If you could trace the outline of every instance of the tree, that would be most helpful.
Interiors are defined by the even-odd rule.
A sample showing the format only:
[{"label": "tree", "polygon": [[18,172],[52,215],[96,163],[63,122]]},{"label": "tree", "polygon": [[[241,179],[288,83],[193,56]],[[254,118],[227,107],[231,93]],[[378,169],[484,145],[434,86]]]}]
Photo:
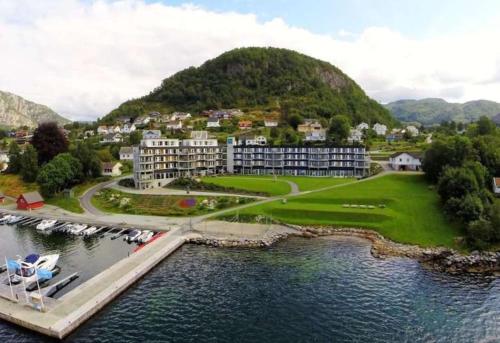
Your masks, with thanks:
[{"label": "tree", "polygon": [[480,135],[490,135],[496,132],[496,126],[495,124],[492,120],[485,116],[481,116],[477,122],[477,133]]},{"label": "tree", "polygon": [[91,143],[87,140],[83,142],[78,142],[76,146],[72,151],[72,155],[80,161],[82,168],[82,179],[95,178],[101,176],[101,170],[99,158],[93,148]]},{"label": "tree", "polygon": [[111,162],[113,159],[113,157],[109,149],[105,148],[98,151],[97,150],[97,155],[100,161],[105,162]]},{"label": "tree", "polygon": [[9,161],[8,172],[16,174],[17,173],[18,173],[21,168],[21,150],[18,144],[14,141],[10,143],[8,155],[9,153]]},{"label": "tree", "polygon": [[69,153],[64,153],[58,155],[42,167],[37,178],[37,182],[43,195],[47,197],[51,197],[55,194],[72,185],[79,181],[79,177],[82,169],[79,160],[75,158]]},{"label": "tree", "polygon": [[58,154],[68,151],[68,141],[62,131],[55,122],[41,123],[35,131],[31,142],[37,151],[38,153],[38,162],[40,166],[48,162]]},{"label": "tree", "polygon": [[463,168],[446,167],[438,183],[438,192],[444,203],[451,198],[455,198],[459,199],[468,194],[477,194],[480,189],[475,174],[471,170]]},{"label": "tree", "polygon": [[142,138],[142,132],[138,130],[131,132],[129,136],[129,141],[130,145],[138,145],[140,142]]},{"label": "tree", "polygon": [[329,138],[335,142],[338,143],[344,142],[348,137],[350,133],[350,121],[348,117],[343,115],[336,115],[331,118],[330,122],[329,131],[328,129]]},{"label": "tree", "polygon": [[38,172],[38,159],[37,152],[32,145],[28,145],[25,151],[20,158],[20,174],[25,182],[32,182],[36,181],[37,176]]},{"label": "tree", "polygon": [[299,125],[303,123],[303,117],[298,114],[291,114],[288,118],[288,122],[290,126],[294,128],[296,130],[298,126]]},{"label": "tree", "polygon": [[483,219],[479,219],[468,224],[466,233],[467,235],[467,241],[470,246],[474,248],[482,250],[488,247],[488,246],[494,239],[495,234],[492,225],[488,220]]}]

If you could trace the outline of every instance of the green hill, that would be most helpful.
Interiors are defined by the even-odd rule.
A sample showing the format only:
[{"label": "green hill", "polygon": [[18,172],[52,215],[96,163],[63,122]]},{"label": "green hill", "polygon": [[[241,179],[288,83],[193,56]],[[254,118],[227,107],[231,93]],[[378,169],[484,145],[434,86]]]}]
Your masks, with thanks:
[{"label": "green hill", "polygon": [[369,98],[357,84],[339,69],[330,64],[290,50],[274,48],[240,48],[224,53],[196,68],[192,67],[179,72],[164,80],[160,86],[144,97],[126,102],[103,118],[103,122],[109,122],[120,116],[129,116],[134,117],[152,111],[166,112],[171,111],[189,111],[195,114],[207,109],[232,108],[236,107],[245,110],[279,111],[283,113],[298,112],[305,117],[314,116],[328,118],[336,114],[345,114],[351,117],[352,125],[364,121],[371,123],[379,122],[391,125],[395,122],[388,111],[377,102]]},{"label": "green hill", "polygon": [[485,115],[492,118],[500,112],[500,104],[492,101],[482,100],[472,101],[464,103],[449,103],[442,99],[434,98],[428,98],[419,100],[401,100],[389,103],[386,106],[392,113],[396,119],[405,122],[419,122],[425,125],[439,124],[444,121],[468,122],[475,121],[481,116]]}]

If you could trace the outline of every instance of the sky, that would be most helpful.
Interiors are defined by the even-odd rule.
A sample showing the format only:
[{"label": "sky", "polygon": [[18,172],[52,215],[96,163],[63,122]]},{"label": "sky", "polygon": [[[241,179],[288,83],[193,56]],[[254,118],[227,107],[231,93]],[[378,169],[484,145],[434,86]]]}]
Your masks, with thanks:
[{"label": "sky", "polygon": [[179,0],[0,0],[0,90],[12,92],[33,101],[47,105],[72,120],[91,120],[106,114],[124,101],[147,94],[165,78],[189,66],[199,66],[205,61],[233,48],[249,46],[272,46],[292,49],[334,64],[356,81],[369,96],[382,103],[403,99],[438,97],[455,102],[479,99],[500,100],[500,1],[494,0],[418,0],[316,0],[312,1],[278,0],[193,0],[188,2]]}]

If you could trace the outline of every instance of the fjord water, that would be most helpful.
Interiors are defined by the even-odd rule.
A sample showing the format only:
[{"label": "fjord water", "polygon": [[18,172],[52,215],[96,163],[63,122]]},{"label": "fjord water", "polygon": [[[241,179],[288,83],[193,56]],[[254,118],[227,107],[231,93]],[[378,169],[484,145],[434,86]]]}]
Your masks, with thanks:
[{"label": "fjord water", "polygon": [[[309,240],[294,238],[267,249],[222,249],[191,245],[185,245],[69,337],[67,341],[76,342],[314,342],[494,342],[500,335],[500,280],[492,278],[449,275],[426,270],[416,262],[408,259],[378,260],[370,255],[368,242],[350,238],[330,238]],[[1,322],[0,327],[0,341],[28,342],[47,340],[43,337]]]}]

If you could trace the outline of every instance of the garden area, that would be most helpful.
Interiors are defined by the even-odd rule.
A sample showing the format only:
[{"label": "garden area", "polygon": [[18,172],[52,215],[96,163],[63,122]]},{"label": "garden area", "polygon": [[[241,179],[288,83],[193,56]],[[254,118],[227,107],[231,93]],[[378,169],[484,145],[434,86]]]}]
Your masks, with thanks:
[{"label": "garden area", "polygon": [[106,212],[124,214],[166,216],[191,216],[200,215],[252,202],[254,199],[239,197],[211,196],[191,196],[169,195],[151,195],[127,193],[112,189],[105,188],[94,195],[91,201],[94,206],[102,211]]},{"label": "garden area", "polygon": [[[430,187],[422,175],[409,175],[393,174],[369,180],[351,183],[327,190],[296,196],[290,196],[279,200],[246,208],[238,212],[239,218],[248,221],[254,221],[258,218],[271,217],[275,220],[300,225],[329,225],[339,227],[366,228],[376,230],[386,237],[399,242],[427,246],[444,246],[457,248],[456,237],[463,234],[458,227],[447,220],[442,211],[436,191]],[[230,212],[221,219],[227,219],[235,216],[237,212]]]}]

